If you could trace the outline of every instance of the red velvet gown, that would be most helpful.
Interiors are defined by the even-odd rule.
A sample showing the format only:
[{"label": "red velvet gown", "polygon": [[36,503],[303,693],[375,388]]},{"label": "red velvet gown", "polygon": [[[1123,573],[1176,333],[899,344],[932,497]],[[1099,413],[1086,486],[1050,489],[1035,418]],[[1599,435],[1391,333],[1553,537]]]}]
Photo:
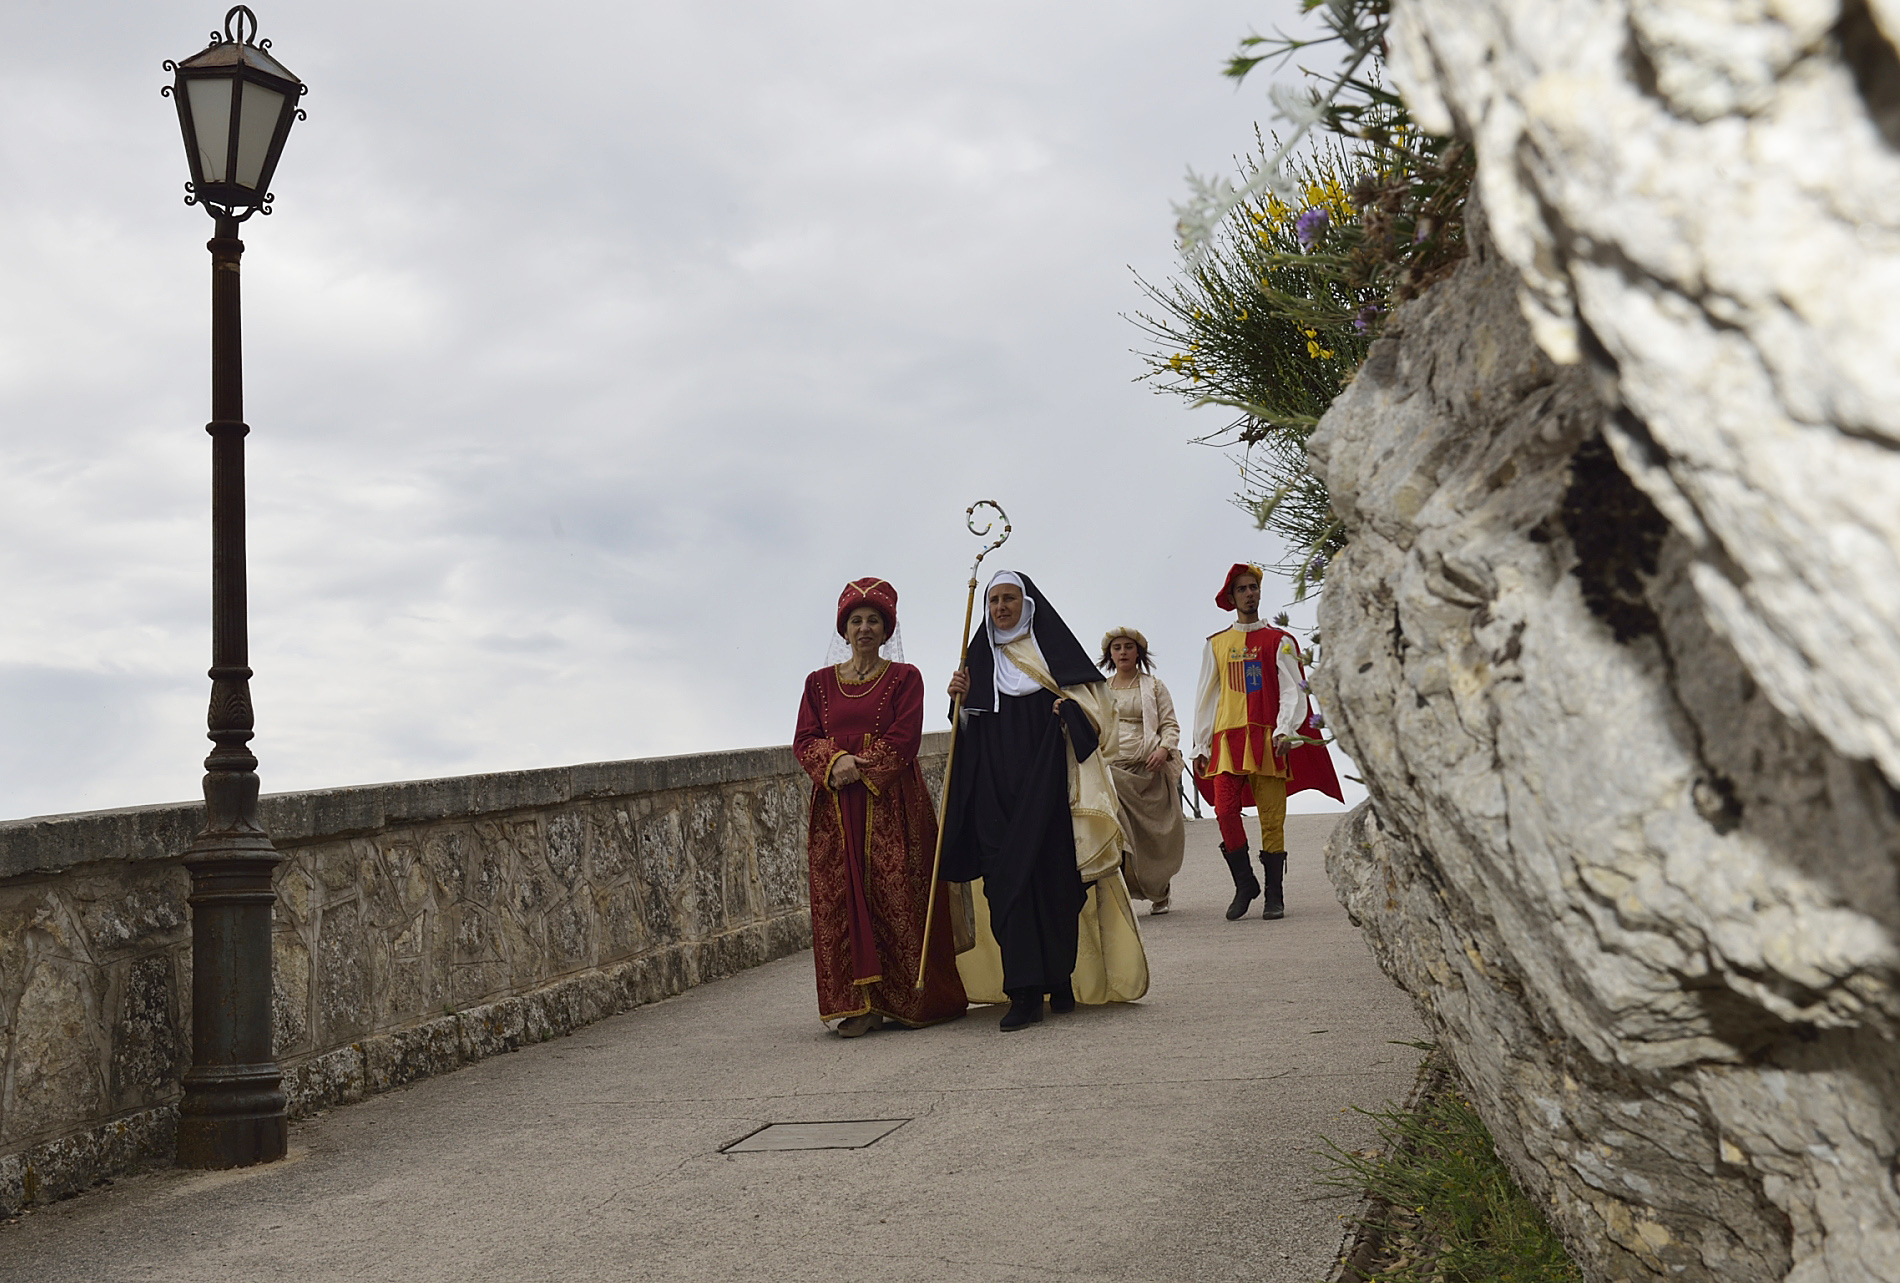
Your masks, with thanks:
[{"label": "red velvet gown", "polygon": [[[811,912],[819,1012],[823,1021],[872,1012],[907,1025],[925,1025],[961,1015],[968,1004],[956,966],[947,888],[938,881],[924,990],[914,990],[937,832],[936,815],[916,759],[922,735],[923,679],[916,667],[894,662],[871,684],[841,686],[831,666],[807,676],[793,750],[813,780],[808,841]],[[858,757],[863,780],[836,790],[825,784],[832,761],[845,752]]]}]

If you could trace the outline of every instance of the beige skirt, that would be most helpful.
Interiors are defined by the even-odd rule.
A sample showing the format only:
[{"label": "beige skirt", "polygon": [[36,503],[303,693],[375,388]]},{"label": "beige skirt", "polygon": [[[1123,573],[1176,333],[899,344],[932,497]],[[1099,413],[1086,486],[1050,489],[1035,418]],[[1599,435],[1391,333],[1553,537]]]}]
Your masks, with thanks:
[{"label": "beige skirt", "polygon": [[1118,797],[1120,817],[1127,847],[1122,871],[1131,897],[1159,902],[1168,899],[1170,882],[1184,864],[1185,831],[1179,795],[1179,768],[1150,772],[1140,764],[1111,763],[1111,773]]}]

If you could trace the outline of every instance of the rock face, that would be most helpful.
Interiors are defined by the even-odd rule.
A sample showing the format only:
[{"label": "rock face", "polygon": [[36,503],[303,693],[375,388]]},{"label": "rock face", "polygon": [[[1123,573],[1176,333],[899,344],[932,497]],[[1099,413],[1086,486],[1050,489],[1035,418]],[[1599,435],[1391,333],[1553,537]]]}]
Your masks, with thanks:
[{"label": "rock face", "polygon": [[1352,541],[1329,569],[1320,614],[1327,656],[1315,685],[1373,798],[1339,828],[1328,855],[1335,886],[1388,972],[1411,993],[1464,1074],[1507,1162],[1539,1194],[1591,1279],[1864,1281],[1900,1277],[1900,882],[1900,794],[1873,761],[1855,757],[1799,719],[1779,671],[1737,647],[1703,587],[1714,546],[1705,527],[1684,530],[1628,476],[1615,443],[1639,426],[1626,406],[1605,403],[1601,371],[1551,359],[1520,310],[1521,272],[1495,248],[1475,207],[1472,257],[1453,278],[1398,314],[1311,444]]},{"label": "rock face", "polygon": [[1900,4],[1893,0],[1394,0],[1390,70],[1422,125],[1470,138],[1479,154],[1475,255],[1452,280],[1398,315],[1311,445],[1353,542],[1329,569],[1320,615],[1328,657],[1318,688],[1373,797],[1337,834],[1328,862],[1343,900],[1457,1059],[1510,1165],[1539,1194],[1592,1279],[1900,1279],[1900,331]]},{"label": "rock face", "polygon": [[1616,411],[1604,433],[1619,463],[1694,550],[1687,572],[1713,626],[1734,646],[1770,701],[1852,759],[1871,759],[1900,784],[1900,57],[1900,0],[1394,0],[1391,71],[1423,126],[1471,138],[1497,247],[1522,277],[1522,299],[1542,347],[1559,361],[1586,360]]}]

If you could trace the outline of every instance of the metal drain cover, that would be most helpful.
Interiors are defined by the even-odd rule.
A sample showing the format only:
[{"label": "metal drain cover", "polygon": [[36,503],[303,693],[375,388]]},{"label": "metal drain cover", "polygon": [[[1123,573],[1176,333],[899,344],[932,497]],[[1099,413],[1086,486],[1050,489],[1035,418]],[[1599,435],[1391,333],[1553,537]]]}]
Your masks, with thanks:
[{"label": "metal drain cover", "polygon": [[800,1122],[771,1124],[722,1149],[724,1153],[827,1149],[850,1149],[867,1147],[902,1126],[909,1119],[883,1119],[824,1122]]}]

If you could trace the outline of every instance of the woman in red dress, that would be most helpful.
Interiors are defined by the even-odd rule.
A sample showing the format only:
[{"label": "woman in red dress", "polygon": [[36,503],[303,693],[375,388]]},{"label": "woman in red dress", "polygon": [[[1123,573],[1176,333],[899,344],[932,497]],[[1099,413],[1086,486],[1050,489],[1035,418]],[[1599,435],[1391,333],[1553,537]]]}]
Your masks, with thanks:
[{"label": "woman in red dress", "polygon": [[[838,605],[837,630],[850,646],[849,658],[807,676],[793,750],[813,781],[809,826],[810,905],[820,1019],[839,1019],[838,1034],[857,1037],[889,1020],[913,1028],[960,1016],[968,1005],[956,965],[946,885],[930,885],[937,830],[936,814],[916,760],[922,735],[923,687],[920,671],[885,654],[896,627],[896,590],[880,579],[862,578],[846,586]],[[931,893],[938,895],[923,990],[914,989],[928,902]]]}]

